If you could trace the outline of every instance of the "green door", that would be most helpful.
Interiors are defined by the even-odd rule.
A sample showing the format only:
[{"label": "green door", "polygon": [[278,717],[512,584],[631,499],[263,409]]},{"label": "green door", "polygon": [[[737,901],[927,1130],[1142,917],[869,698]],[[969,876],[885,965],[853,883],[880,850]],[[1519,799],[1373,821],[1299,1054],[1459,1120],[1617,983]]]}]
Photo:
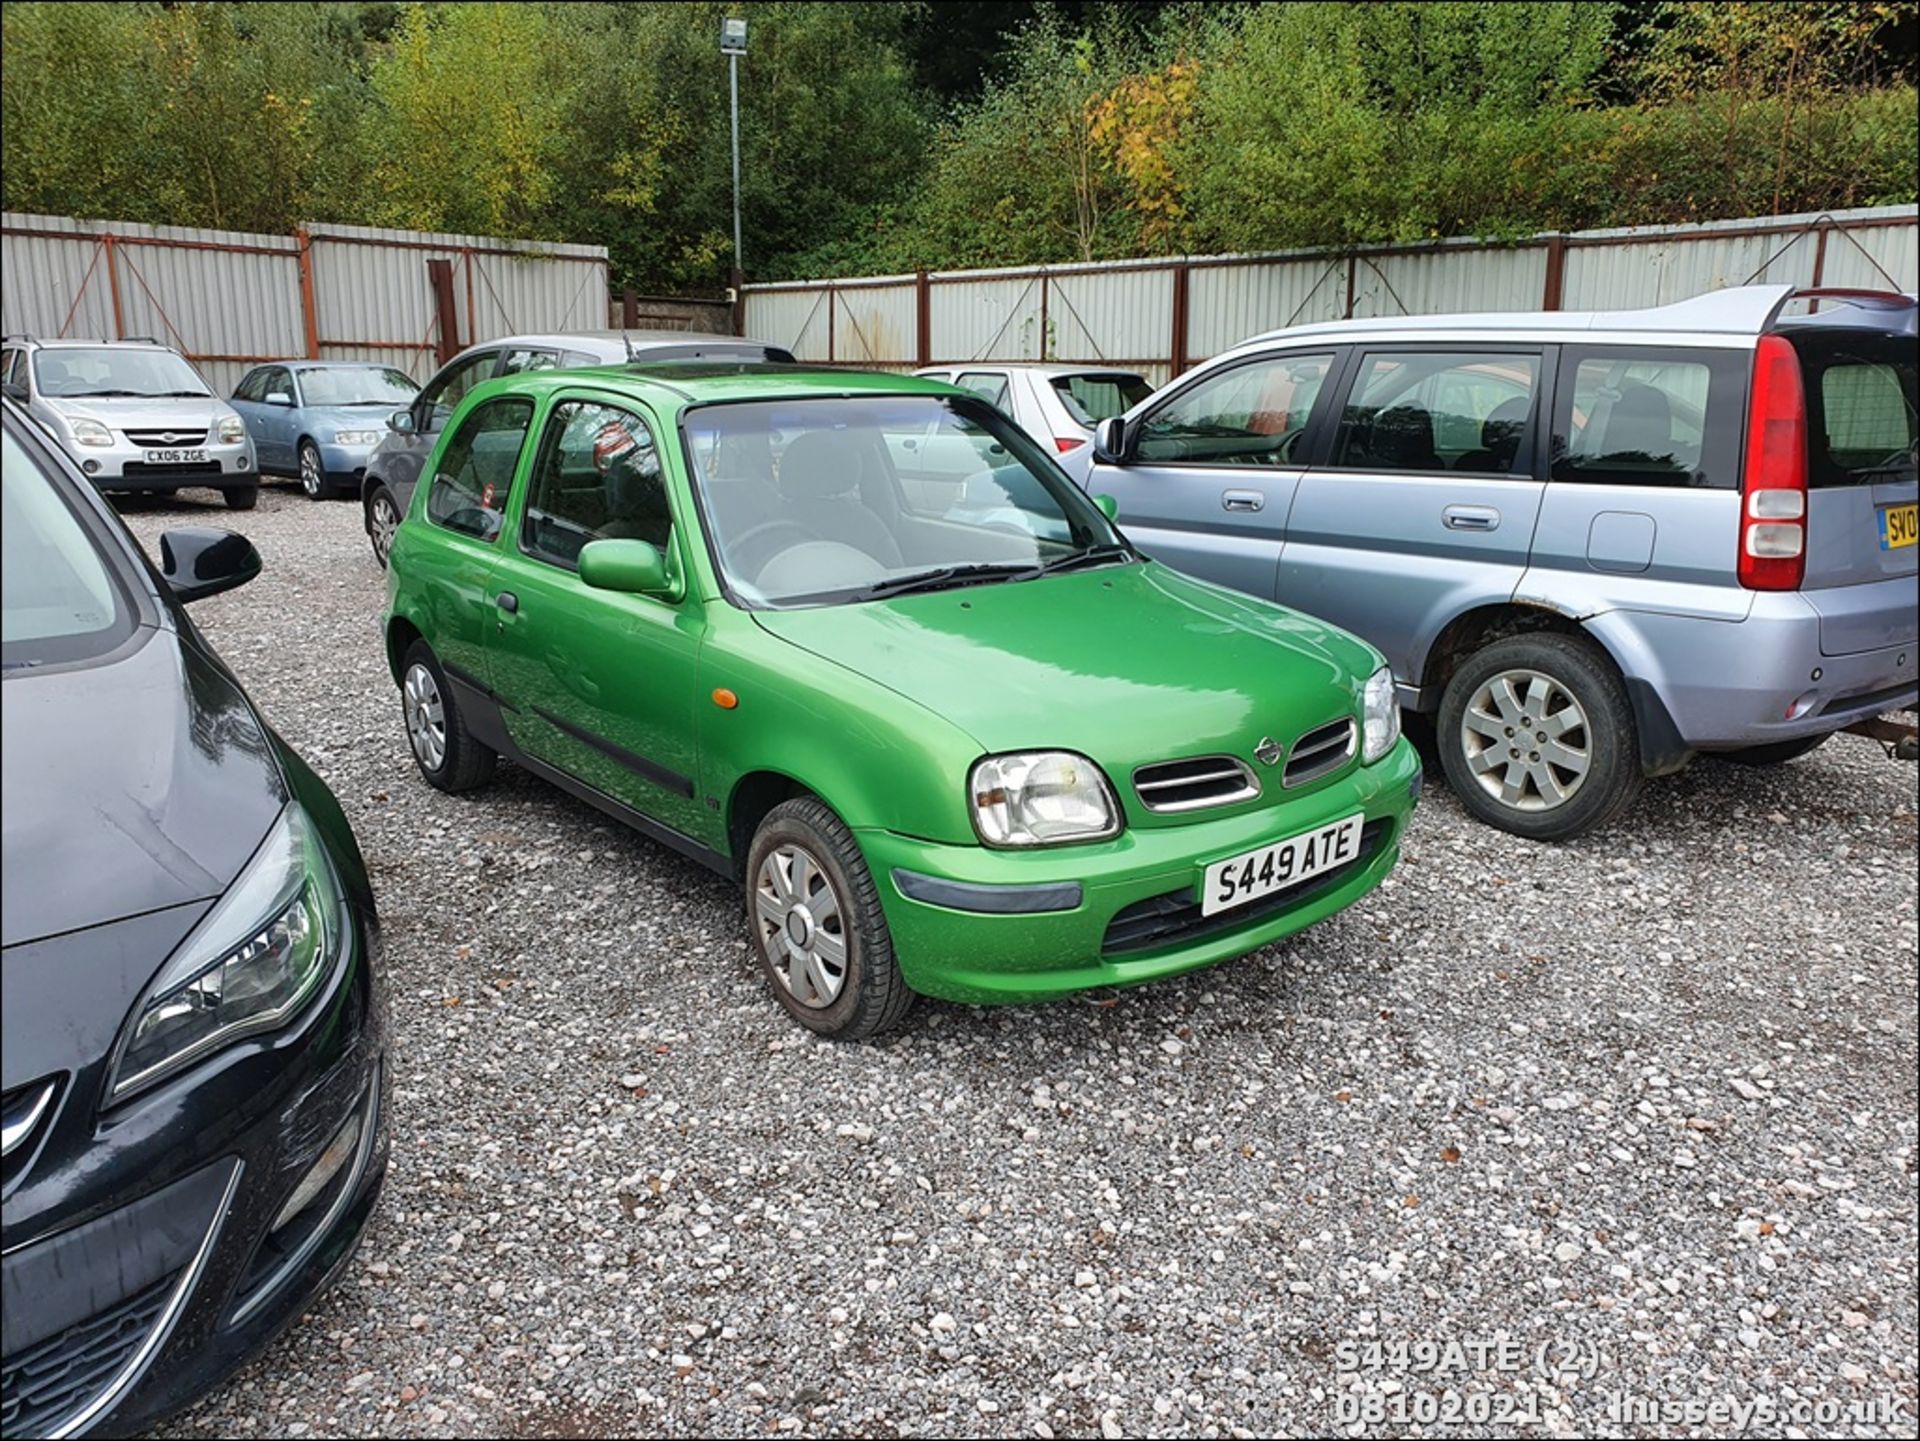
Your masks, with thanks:
[{"label": "green door", "polygon": [[586,395],[562,394],[541,426],[525,503],[519,510],[516,532],[495,578],[512,607],[501,611],[492,644],[493,684],[507,706],[507,727],[519,748],[680,833],[718,847],[720,823],[699,793],[695,711],[696,663],[705,620],[697,603],[588,589],[577,576],[579,551],[595,539],[644,539],[671,556],[676,540],[655,428],[637,409]]},{"label": "green door", "polygon": [[[500,535],[504,514],[534,414],[532,401],[511,395],[483,403],[466,414],[430,458],[431,473],[409,521],[397,534],[391,564],[420,598],[424,609],[423,627],[449,677],[483,690],[491,688],[489,644],[497,623],[498,605],[494,578],[501,559]],[[413,522],[421,518],[439,534],[415,530]]]}]

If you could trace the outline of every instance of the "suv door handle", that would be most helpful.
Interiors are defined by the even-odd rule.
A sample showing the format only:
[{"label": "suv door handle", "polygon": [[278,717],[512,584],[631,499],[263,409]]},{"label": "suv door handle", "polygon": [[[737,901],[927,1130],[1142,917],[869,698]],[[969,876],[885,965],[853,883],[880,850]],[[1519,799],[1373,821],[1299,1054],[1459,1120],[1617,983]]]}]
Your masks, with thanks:
[{"label": "suv door handle", "polygon": [[518,609],[518,602],[517,597],[512,591],[503,591],[496,596],[496,603],[501,610],[510,613],[516,613]]},{"label": "suv door handle", "polygon": [[1465,531],[1488,532],[1498,529],[1501,514],[1495,508],[1479,506],[1449,505],[1443,511],[1443,524],[1448,528]]},{"label": "suv door handle", "polygon": [[1264,505],[1264,493],[1245,490],[1227,490],[1222,495],[1223,510],[1243,513],[1260,511]]}]

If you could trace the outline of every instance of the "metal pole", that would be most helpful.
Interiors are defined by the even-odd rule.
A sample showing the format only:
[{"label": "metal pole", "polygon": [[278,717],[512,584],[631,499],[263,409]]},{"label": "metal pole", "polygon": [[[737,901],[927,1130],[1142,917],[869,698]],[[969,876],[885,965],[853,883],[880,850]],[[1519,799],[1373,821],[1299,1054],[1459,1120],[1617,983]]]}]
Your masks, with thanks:
[{"label": "metal pole", "polygon": [[733,228],[734,250],[734,270],[737,277],[744,275],[742,253],[740,205],[740,147],[739,136],[738,55],[729,54],[732,132]]}]

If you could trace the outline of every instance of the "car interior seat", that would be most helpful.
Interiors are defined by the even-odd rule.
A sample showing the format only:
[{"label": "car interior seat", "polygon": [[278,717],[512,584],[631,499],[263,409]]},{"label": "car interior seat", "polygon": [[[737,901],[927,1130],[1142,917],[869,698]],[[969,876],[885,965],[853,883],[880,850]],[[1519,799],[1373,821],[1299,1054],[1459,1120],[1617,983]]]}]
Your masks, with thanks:
[{"label": "car interior seat", "polygon": [[1434,428],[1430,412],[1424,406],[1400,405],[1378,413],[1373,422],[1368,448],[1369,460],[1385,469],[1418,471],[1446,469],[1436,450]]},{"label": "car interior seat", "polygon": [[1671,408],[1665,393],[1645,384],[1634,384],[1626,387],[1612,406],[1606,420],[1600,455],[1610,461],[1674,463]]},{"label": "car interior seat", "polygon": [[1454,465],[1456,470],[1504,473],[1511,469],[1524,435],[1525,425],[1531,411],[1531,397],[1514,397],[1501,403],[1492,410],[1480,426],[1480,448],[1463,454]]},{"label": "car interior seat", "polygon": [[786,447],[779,464],[778,489],[786,516],[821,539],[852,545],[888,567],[903,564],[899,544],[882,519],[869,508],[858,494],[863,462],[855,439],[843,431],[816,430],[802,433]]}]

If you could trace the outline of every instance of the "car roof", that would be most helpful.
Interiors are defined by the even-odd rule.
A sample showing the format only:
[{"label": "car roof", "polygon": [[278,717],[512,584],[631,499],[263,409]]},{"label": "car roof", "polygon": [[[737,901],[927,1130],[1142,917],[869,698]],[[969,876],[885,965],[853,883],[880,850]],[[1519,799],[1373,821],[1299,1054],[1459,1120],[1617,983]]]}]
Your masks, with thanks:
[{"label": "car roof", "polygon": [[629,330],[605,330],[564,333],[521,334],[497,337],[471,344],[460,353],[520,346],[532,346],[600,352],[608,359],[623,359],[629,351],[639,352],[652,347],[696,345],[705,348],[749,352],[782,348],[756,339],[703,332],[636,328]]},{"label": "car roof", "polygon": [[927,370],[964,371],[989,370],[1010,370],[1027,372],[1043,378],[1095,375],[1122,375],[1140,378],[1140,372],[1132,368],[1096,362],[1083,364],[989,360],[949,362],[916,370],[915,374],[924,374]]},{"label": "car roof", "polygon": [[524,393],[550,390],[570,385],[596,385],[650,400],[667,410],[721,402],[892,395],[939,395],[968,394],[947,382],[905,374],[762,362],[736,364],[688,360],[531,371],[486,382],[488,393]]},{"label": "car roof", "polygon": [[67,337],[44,338],[29,336],[8,336],[5,343],[31,345],[46,349],[83,348],[120,348],[162,351],[179,354],[175,348],[157,341],[129,339],[112,340],[101,338]]}]

